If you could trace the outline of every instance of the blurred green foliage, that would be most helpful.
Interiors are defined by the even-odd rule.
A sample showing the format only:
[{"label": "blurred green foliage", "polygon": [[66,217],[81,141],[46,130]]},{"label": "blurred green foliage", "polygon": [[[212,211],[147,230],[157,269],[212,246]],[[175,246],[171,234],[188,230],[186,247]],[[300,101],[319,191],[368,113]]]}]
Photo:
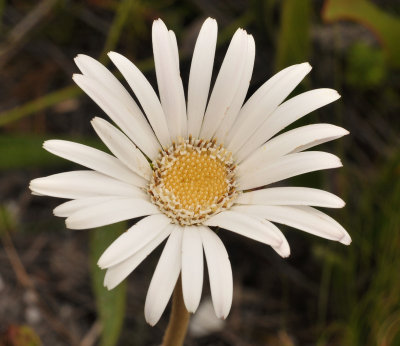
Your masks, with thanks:
[{"label": "blurred green foliage", "polygon": [[110,291],[103,286],[104,276],[104,271],[97,266],[97,262],[101,255],[105,250],[126,228],[125,222],[113,225],[107,226],[90,231],[90,267],[92,275],[92,282],[98,311],[102,329],[100,346],[112,346],[117,344],[122,327],[125,314],[126,298],[126,282],[123,282],[114,289]]},{"label": "blurred green foliage", "polygon": [[371,29],[382,43],[386,57],[391,64],[399,69],[400,65],[400,18],[382,10],[371,1],[365,0],[326,0],[325,3],[323,14],[324,19],[329,22],[332,22],[340,20],[352,20],[360,23]]},{"label": "blurred green foliage", "polygon": [[278,37],[278,42],[276,54],[275,70],[278,71],[290,65],[301,63],[309,60],[310,48],[310,42],[311,8],[311,0],[283,0],[282,3],[281,21],[280,30]]},{"label": "blurred green foliage", "polygon": [[346,81],[351,86],[365,89],[379,86],[386,79],[387,69],[383,52],[381,49],[375,48],[362,42],[358,42],[350,48],[347,59],[346,74]]}]

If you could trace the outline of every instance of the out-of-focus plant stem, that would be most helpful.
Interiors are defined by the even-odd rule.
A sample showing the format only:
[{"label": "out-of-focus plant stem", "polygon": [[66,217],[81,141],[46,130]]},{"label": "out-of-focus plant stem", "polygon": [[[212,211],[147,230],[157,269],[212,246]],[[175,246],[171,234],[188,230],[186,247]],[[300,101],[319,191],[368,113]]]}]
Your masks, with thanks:
[{"label": "out-of-focus plant stem", "polygon": [[121,1],[117,9],[115,17],[111,26],[101,55],[99,58],[100,62],[105,63],[107,60],[107,53],[115,48],[120,38],[122,30],[126,24],[129,17],[134,4],[135,0],[125,0]]},{"label": "out-of-focus plant stem", "polygon": [[165,332],[163,340],[162,346],[182,346],[185,338],[189,322],[190,316],[189,312],[187,311],[184,303],[183,296],[181,279],[180,277],[176,284],[173,295],[172,307],[171,312],[169,323]]}]

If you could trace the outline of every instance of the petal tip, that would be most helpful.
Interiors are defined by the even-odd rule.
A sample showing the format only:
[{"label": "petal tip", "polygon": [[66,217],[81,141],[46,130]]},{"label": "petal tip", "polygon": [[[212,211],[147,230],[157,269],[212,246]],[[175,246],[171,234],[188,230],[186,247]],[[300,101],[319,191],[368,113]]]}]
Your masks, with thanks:
[{"label": "petal tip", "polygon": [[352,241],[352,240],[349,234],[346,232],[343,236],[339,241],[341,243],[345,245],[350,245]]}]

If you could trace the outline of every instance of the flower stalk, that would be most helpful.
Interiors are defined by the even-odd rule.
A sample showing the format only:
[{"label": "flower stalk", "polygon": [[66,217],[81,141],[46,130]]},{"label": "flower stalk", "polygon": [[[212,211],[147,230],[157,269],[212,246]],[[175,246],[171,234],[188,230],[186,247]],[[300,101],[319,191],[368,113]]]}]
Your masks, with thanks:
[{"label": "flower stalk", "polygon": [[189,323],[190,315],[186,308],[184,303],[182,289],[181,278],[180,276],[174,289],[170,318],[163,340],[162,346],[179,346],[183,345]]}]

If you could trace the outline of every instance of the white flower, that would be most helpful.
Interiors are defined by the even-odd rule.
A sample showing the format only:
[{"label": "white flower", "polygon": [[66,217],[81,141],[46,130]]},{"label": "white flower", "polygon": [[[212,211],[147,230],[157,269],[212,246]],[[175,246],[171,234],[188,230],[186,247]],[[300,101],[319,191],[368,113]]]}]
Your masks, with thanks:
[{"label": "white flower", "polygon": [[285,127],[310,112],[338,99],[340,94],[330,89],[316,89],[282,102],[312,69],[308,63],[291,66],[278,73],[265,83],[243,104],[252,74],[255,54],[254,38],[241,29],[237,30],[232,39],[208,101],[217,35],[217,22],[207,18],[201,29],[193,54],[186,103],[179,68],[178,50],[175,36],[160,19],[153,23],[153,49],[160,100],[146,78],[128,59],[114,52],[109,53],[110,58],[130,86],[140,104],[140,108],[118,80],[102,64],[87,56],[79,55],[75,60],[82,73],[73,76],[74,81],[100,106],[120,129],[100,118],[93,118],[92,126],[114,156],[80,144],[59,140],[45,141],[44,148],[54,154],[84,166],[89,170],[67,172],[33,180],[29,187],[36,194],[72,199],[54,209],[55,216],[66,217],[66,227],[73,229],[88,229],[138,217],[144,217],[111,244],[98,261],[99,266],[107,270],[103,284],[111,290],[128,276],[163,240],[168,239],[152,278],[145,303],[145,318],[152,325],[157,323],[167,304],[181,272],[185,305],[190,312],[195,312],[199,304],[203,282],[203,249],[206,257],[215,314],[220,318],[227,318],[232,300],[232,272],[227,252],[220,239],[210,226],[217,226],[269,245],[282,257],[289,257],[290,249],[284,235],[272,222],[287,225],[321,237],[349,244],[352,240],[343,227],[330,217],[311,206],[335,208],[344,207],[344,202],[338,197],[322,190],[299,187],[264,187],[271,184],[303,173],[342,166],[339,158],[329,153],[303,150],[348,134],[346,130],[330,124],[318,124],[305,126],[274,136]]}]

